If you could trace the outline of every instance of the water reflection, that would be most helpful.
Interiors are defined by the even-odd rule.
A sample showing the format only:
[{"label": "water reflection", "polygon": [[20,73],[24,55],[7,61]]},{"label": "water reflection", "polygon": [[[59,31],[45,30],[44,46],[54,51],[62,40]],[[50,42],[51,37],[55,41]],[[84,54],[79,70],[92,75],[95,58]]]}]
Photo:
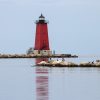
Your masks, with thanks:
[{"label": "water reflection", "polygon": [[35,64],[37,64],[42,61],[46,61],[47,63],[48,59],[49,58],[36,58],[35,60]]},{"label": "water reflection", "polygon": [[[48,100],[48,69],[46,68],[40,67],[36,67],[36,100]],[[36,59],[36,63],[40,63],[38,62],[45,60],[46,61],[49,59]]]},{"label": "water reflection", "polygon": [[[98,68],[87,68],[77,67],[79,68],[71,67],[64,68],[52,67],[51,68],[45,67],[41,67],[37,66],[36,68],[35,66],[36,80],[36,100],[60,100],[64,99],[73,100],[96,100],[93,98],[99,98],[98,100],[100,99],[100,90],[99,86],[100,82],[100,69]],[[36,63],[38,63],[42,60],[43,61],[48,61],[48,59],[36,59]],[[99,73],[96,72],[98,71]]]}]

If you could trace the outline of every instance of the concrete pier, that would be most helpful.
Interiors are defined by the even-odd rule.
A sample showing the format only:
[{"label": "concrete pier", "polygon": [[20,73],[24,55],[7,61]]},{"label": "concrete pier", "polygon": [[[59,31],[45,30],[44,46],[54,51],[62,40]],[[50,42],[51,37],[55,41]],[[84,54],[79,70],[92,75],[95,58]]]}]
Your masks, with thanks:
[{"label": "concrete pier", "polygon": [[48,55],[41,55],[27,54],[0,54],[0,58],[77,58],[79,56],[68,54],[62,54]]}]

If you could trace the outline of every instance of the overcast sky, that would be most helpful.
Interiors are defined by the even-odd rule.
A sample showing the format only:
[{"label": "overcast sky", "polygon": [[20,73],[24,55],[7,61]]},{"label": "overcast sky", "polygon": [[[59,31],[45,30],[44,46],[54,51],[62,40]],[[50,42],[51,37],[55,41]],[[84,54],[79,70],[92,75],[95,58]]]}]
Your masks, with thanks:
[{"label": "overcast sky", "polygon": [[89,55],[96,54],[100,54],[100,45],[99,47],[100,39],[100,0],[0,0],[0,53],[25,53],[28,48],[30,47],[34,47],[35,31],[36,26],[35,25],[35,19],[36,21],[42,12],[43,14],[49,22],[48,26],[49,34],[50,46],[51,50],[55,50],[58,53],[63,53],[82,54],[91,54]]}]

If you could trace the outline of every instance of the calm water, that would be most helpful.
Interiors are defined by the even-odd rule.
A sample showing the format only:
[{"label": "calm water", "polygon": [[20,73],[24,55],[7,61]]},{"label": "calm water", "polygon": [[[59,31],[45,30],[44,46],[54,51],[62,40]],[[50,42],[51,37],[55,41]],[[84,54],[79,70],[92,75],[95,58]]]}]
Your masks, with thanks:
[{"label": "calm water", "polygon": [[[37,67],[33,66],[35,63],[35,59],[0,59],[0,100],[100,100],[100,69],[98,68],[59,68]],[[78,62],[82,59],[66,59],[68,60],[72,60],[76,62]],[[83,58],[82,61],[86,61],[88,59]],[[88,58],[89,61],[92,61],[93,59]]]}]

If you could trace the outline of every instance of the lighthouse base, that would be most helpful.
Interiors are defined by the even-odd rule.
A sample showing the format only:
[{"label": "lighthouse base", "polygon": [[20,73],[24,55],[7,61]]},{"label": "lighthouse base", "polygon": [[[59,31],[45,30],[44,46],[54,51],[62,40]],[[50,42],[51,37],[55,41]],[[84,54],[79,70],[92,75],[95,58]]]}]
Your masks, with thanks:
[{"label": "lighthouse base", "polygon": [[48,50],[34,50],[34,55],[52,55],[52,51]]}]

